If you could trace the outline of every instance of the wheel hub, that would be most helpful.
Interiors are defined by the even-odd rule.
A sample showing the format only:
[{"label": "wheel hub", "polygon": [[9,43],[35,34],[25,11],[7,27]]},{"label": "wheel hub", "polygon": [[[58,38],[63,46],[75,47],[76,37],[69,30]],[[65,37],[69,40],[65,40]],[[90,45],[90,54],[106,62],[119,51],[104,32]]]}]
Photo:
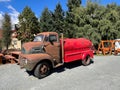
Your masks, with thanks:
[{"label": "wheel hub", "polygon": [[48,67],[46,65],[42,65],[40,69],[40,73],[43,74],[44,74],[48,71]]}]

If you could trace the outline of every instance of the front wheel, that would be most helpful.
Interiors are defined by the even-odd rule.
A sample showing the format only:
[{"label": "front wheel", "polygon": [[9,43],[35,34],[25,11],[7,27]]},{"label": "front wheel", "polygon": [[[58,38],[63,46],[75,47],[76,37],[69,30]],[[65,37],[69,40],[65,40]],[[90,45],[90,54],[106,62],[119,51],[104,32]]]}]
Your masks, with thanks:
[{"label": "front wheel", "polygon": [[89,65],[91,60],[90,57],[91,56],[86,56],[86,57],[83,61],[82,59],[82,64],[85,66]]},{"label": "front wheel", "polygon": [[51,73],[51,69],[50,65],[46,62],[40,62],[42,63],[38,64],[34,71],[35,78],[36,77],[40,79],[43,78],[47,76]]}]

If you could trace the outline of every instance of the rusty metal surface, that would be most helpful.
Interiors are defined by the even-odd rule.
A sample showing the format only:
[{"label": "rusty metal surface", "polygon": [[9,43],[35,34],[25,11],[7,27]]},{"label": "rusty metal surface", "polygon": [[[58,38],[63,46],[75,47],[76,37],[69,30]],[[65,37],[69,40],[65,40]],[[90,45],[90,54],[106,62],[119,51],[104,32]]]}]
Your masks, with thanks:
[{"label": "rusty metal surface", "polygon": [[37,60],[46,59],[50,59],[51,61],[52,57],[51,56],[45,53],[39,53],[37,54],[20,54],[21,57],[27,58],[27,59],[35,62],[36,61],[37,63]]},{"label": "rusty metal surface", "polygon": [[10,55],[6,55],[4,56],[3,56],[5,60],[5,63],[9,63],[13,64],[16,63],[15,59],[16,58]]},{"label": "rusty metal surface", "polygon": [[[42,41],[38,41],[34,42],[30,42],[24,43],[22,47],[26,50],[28,51],[32,49],[34,47],[40,47],[41,45],[44,46],[44,53],[40,53],[28,54],[20,54],[20,57],[23,57],[29,60],[31,64],[32,62],[35,63],[37,64],[39,61],[44,60],[46,59],[51,61],[53,64],[54,62],[53,66],[53,68],[55,63],[56,65],[61,62],[60,57],[60,43],[58,41],[51,43],[52,42]],[[36,35],[41,35],[41,34],[48,37],[50,35],[56,35],[58,38],[58,34],[55,32],[43,32]],[[23,59],[18,60],[21,62],[23,62],[21,60]],[[35,64],[32,66],[33,68]],[[29,66],[31,67],[31,65]]]},{"label": "rusty metal surface", "polygon": [[[21,66],[25,67],[26,69],[30,71],[31,70],[34,68],[37,63],[43,60],[50,60],[54,67],[54,65],[53,58],[49,55],[45,53],[41,53],[39,54],[20,54],[19,62]],[[27,59],[27,64],[25,64],[25,60]]]},{"label": "rusty metal surface", "polygon": [[42,43],[43,42],[26,42],[28,43],[24,43],[22,47],[26,47],[25,48],[28,52],[31,48],[40,46]]},{"label": "rusty metal surface", "polygon": [[61,62],[60,57],[61,57],[60,54],[60,43],[58,42],[54,42],[52,45],[49,41],[48,44],[45,48],[46,53],[47,53],[52,56],[54,60],[56,63],[57,64]]},{"label": "rusty metal surface", "polygon": [[98,55],[101,50],[102,52],[102,54],[105,55],[108,53],[108,54],[112,54],[112,48],[114,48],[113,43],[115,42],[112,40],[101,40],[101,43],[100,41],[97,52]]},{"label": "rusty metal surface", "polygon": [[0,56],[3,56],[2,52],[1,54],[0,52]]},{"label": "rusty metal surface", "polygon": [[[36,35],[44,35],[44,38],[47,36],[48,37],[48,36],[56,35],[57,40],[53,41],[46,40],[45,42],[43,38],[43,41],[34,41],[34,42],[28,42],[28,43],[25,43],[23,44],[23,47],[25,49],[25,52],[26,52],[26,49],[29,52],[29,50],[31,50],[33,47],[40,47],[40,46],[44,46],[40,48],[44,49],[44,52],[41,53],[40,51],[39,53],[34,53],[34,54],[31,53],[31,54],[30,53],[28,54],[27,52],[26,54],[21,54],[21,57],[23,57],[23,61],[24,59],[27,59],[30,66],[27,65],[27,67],[30,67],[31,68],[31,65],[33,65],[32,67],[34,67],[35,63],[37,64],[39,61],[47,59],[50,60],[52,63],[55,63],[53,64],[54,67],[56,65],[61,63],[63,63],[63,61],[62,61],[62,55],[60,51],[62,51],[60,50],[61,49],[61,44],[58,39],[60,39],[58,38],[58,34],[56,32],[43,32],[43,33],[40,33]],[[78,38],[78,39],[66,39],[64,40],[66,42],[64,43],[64,50],[66,51],[64,52],[65,58],[64,58],[64,62],[71,62],[71,61],[80,60],[82,59],[82,56],[84,53],[86,53],[86,55],[90,55],[91,58],[93,57],[93,51],[91,50],[91,47],[92,47],[92,42],[89,40],[84,38]],[[20,62],[22,62],[22,59],[20,59]],[[34,65],[32,64],[30,65],[30,63],[34,63]],[[92,53],[92,54],[91,54]],[[22,63],[21,63],[22,64]],[[24,63],[23,63],[24,64]]]},{"label": "rusty metal surface", "polygon": [[47,36],[51,35],[49,34],[58,35],[56,32],[43,32],[41,33],[36,34],[38,35],[42,35],[40,34]]},{"label": "rusty metal surface", "polygon": [[21,54],[21,51],[13,51],[11,52],[10,53],[10,54],[14,54],[18,55]]}]

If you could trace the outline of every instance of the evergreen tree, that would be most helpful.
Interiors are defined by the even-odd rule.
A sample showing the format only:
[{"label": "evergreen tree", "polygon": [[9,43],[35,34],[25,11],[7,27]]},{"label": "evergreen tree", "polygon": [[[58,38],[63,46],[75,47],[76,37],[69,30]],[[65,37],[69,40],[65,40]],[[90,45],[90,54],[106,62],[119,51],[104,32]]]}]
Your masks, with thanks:
[{"label": "evergreen tree", "polygon": [[38,20],[35,15],[32,11],[27,5],[19,16],[19,21],[20,27],[18,31],[18,35],[19,33],[18,38],[23,42],[32,41],[34,36],[34,34],[41,32],[40,31],[39,23]]},{"label": "evergreen tree", "polygon": [[106,6],[99,5],[99,0],[88,0],[87,3],[86,7],[82,7],[81,4],[81,0],[68,0],[67,7],[68,5],[68,11],[65,12],[65,16],[60,3],[57,4],[55,9],[54,12],[49,11],[48,8],[45,8],[40,18],[40,27],[41,31],[54,31],[60,33],[60,32],[64,32],[65,37],[71,38],[80,37],[84,37],[90,39],[93,43],[93,44],[97,45],[100,41],[101,40],[108,40],[112,39],[120,38],[120,6],[117,6],[115,3],[109,4]]},{"label": "evergreen tree", "polygon": [[68,11],[66,13],[66,17],[65,22],[66,20],[65,25],[66,33],[67,37],[71,38],[76,37],[77,28],[78,28],[76,24],[76,21],[74,11],[75,9],[80,7],[81,1],[82,0],[68,0],[68,5],[67,3],[68,9]]},{"label": "evergreen tree", "polygon": [[42,32],[51,31],[53,31],[53,23],[52,12],[49,11],[48,8],[45,8],[42,13],[42,14],[40,18],[40,22],[39,20],[40,24],[40,28]]},{"label": "evergreen tree", "polygon": [[120,38],[120,20],[118,20],[115,25],[114,28],[115,30],[112,34],[114,35],[114,39]]},{"label": "evergreen tree", "polygon": [[8,48],[11,42],[11,21],[10,16],[6,13],[5,13],[2,27],[3,31],[3,37],[2,41],[3,39],[3,44],[6,48],[8,51]]},{"label": "evergreen tree", "polygon": [[72,9],[79,7],[81,3],[81,0],[68,0],[68,5],[67,3],[69,13],[70,12],[74,10]]},{"label": "evergreen tree", "polygon": [[101,8],[97,3],[87,2],[87,5],[85,11],[86,9],[86,17],[85,22],[86,20],[86,25],[84,25],[84,30],[86,31],[82,31],[86,33],[86,35],[85,36],[92,41],[95,46],[100,42],[101,38],[102,38],[100,33],[98,32],[99,30],[98,31],[99,20],[101,20],[101,17],[103,13],[101,13]]},{"label": "evergreen tree", "polygon": [[56,9],[54,10],[53,17],[53,23],[54,31],[55,31],[59,33],[64,33],[64,11],[63,11],[61,6],[59,2],[56,6]]}]

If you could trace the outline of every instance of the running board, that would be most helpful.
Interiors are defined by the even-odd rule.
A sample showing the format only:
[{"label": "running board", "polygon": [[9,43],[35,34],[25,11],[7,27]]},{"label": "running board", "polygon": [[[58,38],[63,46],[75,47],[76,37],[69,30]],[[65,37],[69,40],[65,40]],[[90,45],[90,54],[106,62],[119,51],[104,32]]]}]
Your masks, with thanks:
[{"label": "running board", "polygon": [[60,63],[56,65],[55,68],[56,68],[63,65],[65,63]]}]

